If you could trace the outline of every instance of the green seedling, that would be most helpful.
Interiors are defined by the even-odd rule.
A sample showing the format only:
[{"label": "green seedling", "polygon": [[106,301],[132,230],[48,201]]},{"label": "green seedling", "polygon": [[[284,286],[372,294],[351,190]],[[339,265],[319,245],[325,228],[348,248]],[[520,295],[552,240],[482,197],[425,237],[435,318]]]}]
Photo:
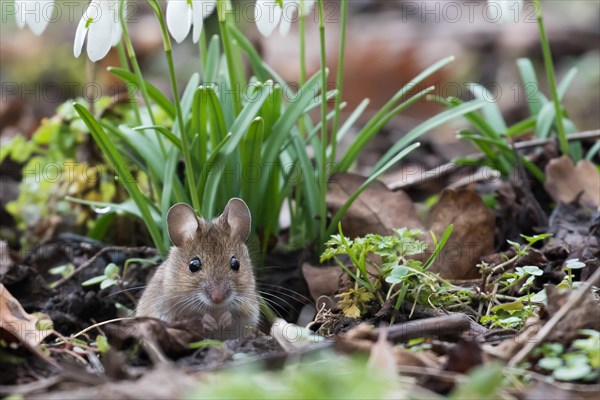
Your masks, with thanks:
[{"label": "green seedling", "polygon": [[573,282],[574,274],[571,272],[574,270],[585,268],[586,264],[582,262],[577,259],[566,260],[565,266],[561,269],[565,272],[565,276],[563,280],[556,287],[563,288],[568,288],[570,289],[578,287],[582,283],[579,281]]},{"label": "green seedling", "polygon": [[[381,306],[386,302],[392,302],[397,311],[405,300],[412,302],[413,306],[411,314],[417,304],[435,308],[455,306],[469,300],[469,290],[456,286],[427,270],[433,263],[451,234],[453,226],[448,227],[439,241],[434,237],[435,249],[425,263],[413,257],[424,253],[427,249],[426,243],[419,239],[423,233],[417,229],[394,229],[393,235],[387,236],[371,234],[353,239],[345,238],[340,224],[338,234],[331,236],[320,259],[321,263],[333,259],[353,281],[354,286],[339,294],[340,299],[339,306],[345,316],[357,318],[363,315],[369,303],[376,300]],[[343,255],[350,257],[350,265],[346,265],[339,257]],[[373,256],[380,257],[381,262],[374,262]]]},{"label": "green seedling", "polygon": [[574,340],[567,352],[561,343],[546,343],[535,349],[533,355],[541,358],[537,362],[537,366],[542,369],[551,373],[554,379],[562,381],[592,381],[596,379],[600,376],[600,332],[593,330],[580,330],[579,333],[586,338]]},{"label": "green seedling", "polygon": [[121,280],[120,269],[117,265],[113,263],[109,263],[105,268],[103,274],[92,278],[87,280],[82,283],[82,286],[90,286],[100,284],[100,289],[105,289],[111,286],[118,284]]},{"label": "green seedling", "polygon": [[58,275],[62,277],[63,278],[70,276],[74,272],[75,268],[75,266],[71,263],[67,263],[67,264],[49,269],[49,273],[54,275]]}]

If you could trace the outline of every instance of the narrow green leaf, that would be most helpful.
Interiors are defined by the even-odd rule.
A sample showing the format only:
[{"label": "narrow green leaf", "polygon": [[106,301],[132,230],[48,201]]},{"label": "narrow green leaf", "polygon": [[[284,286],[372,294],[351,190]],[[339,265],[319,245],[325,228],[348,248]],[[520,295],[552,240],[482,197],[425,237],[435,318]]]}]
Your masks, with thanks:
[{"label": "narrow green leaf", "polygon": [[486,103],[480,100],[476,100],[476,101],[464,103],[457,107],[445,111],[425,121],[407,133],[389,150],[384,155],[375,166],[373,169],[377,170],[390,160],[399,150],[405,147],[410,143],[418,138],[425,133],[434,128],[445,123],[462,116],[467,113],[477,110],[484,106]]},{"label": "narrow green leaf", "polygon": [[487,104],[483,107],[481,109],[488,123],[493,127],[495,131],[502,135],[506,133],[507,127],[499,107],[494,99],[494,96],[484,87],[475,83],[468,83],[467,86],[469,89],[477,99],[484,100]]},{"label": "narrow green leaf", "polygon": [[181,146],[182,146],[180,139],[176,136],[170,131],[162,126],[151,125],[147,125],[145,126],[141,126],[133,128],[134,132],[135,131],[156,130],[157,131],[164,135],[167,139],[181,150]]},{"label": "narrow green leaf", "polygon": [[82,105],[75,103],[74,107],[90,131],[92,136],[115,170],[120,181],[134,201],[140,212],[154,242],[162,255],[166,255],[167,250],[163,245],[162,236],[158,227],[151,214],[149,206],[152,202],[142,194],[137,186],[136,182],[127,168],[125,162],[114,145],[109,139],[101,126],[87,109]]},{"label": "narrow green leaf", "polygon": [[215,83],[217,78],[217,74],[219,69],[220,55],[220,40],[218,35],[213,35],[210,40],[208,51],[207,58],[204,62],[204,69],[205,73],[203,79],[203,84]]},{"label": "narrow green leaf", "polygon": [[[146,81],[145,80],[145,85],[148,91],[149,96],[170,118],[174,120],[176,115],[176,111],[174,106],[162,93],[158,88]],[[114,75],[122,79],[126,82],[135,86],[135,88],[139,89],[139,82],[135,74],[125,69],[114,67],[109,67],[108,71]]]},{"label": "narrow green leaf", "polygon": [[428,88],[419,92],[385,114],[378,113],[377,117],[372,119],[359,133],[354,141],[346,151],[337,165],[337,171],[347,171],[366,145],[376,133],[380,131],[388,122],[402,111],[422,98],[433,91],[433,87]]},{"label": "narrow green leaf", "polygon": [[541,93],[535,71],[530,60],[526,58],[517,59],[517,63],[523,84],[525,95],[525,100],[529,106],[530,112],[533,117],[537,116],[545,104],[548,103],[548,99]]},{"label": "narrow green leaf", "polygon": [[423,266],[423,270],[427,270],[433,263],[441,251],[444,247],[447,241],[451,235],[454,227],[452,223],[446,229],[443,234],[441,238],[437,243],[435,247],[434,251],[427,261]]}]

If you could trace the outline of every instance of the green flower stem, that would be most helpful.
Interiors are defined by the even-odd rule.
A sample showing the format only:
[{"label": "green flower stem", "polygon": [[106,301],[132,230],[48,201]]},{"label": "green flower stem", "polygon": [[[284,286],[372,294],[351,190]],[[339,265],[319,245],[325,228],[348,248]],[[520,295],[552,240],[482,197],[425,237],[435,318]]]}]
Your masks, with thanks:
[{"label": "green flower stem", "polygon": [[[300,0],[299,28],[300,44],[299,66],[300,68],[299,84],[301,88],[306,81],[306,56],[305,19],[306,15],[305,6],[305,0]],[[304,137],[305,129],[304,118],[300,118],[298,122],[298,126],[301,136]]]},{"label": "green flower stem", "polygon": [[167,29],[162,11],[157,0],[148,0],[150,5],[154,12],[159,22],[162,33],[164,50],[168,65],[170,79],[174,100],[179,130],[181,137],[182,149],[185,165],[185,174],[189,192],[193,207],[196,211],[200,211],[201,209],[195,182],[190,150],[190,144],[186,133],[178,87],[176,78],[173,58],[171,41]]},{"label": "green flower stem", "polygon": [[331,144],[331,162],[335,163],[336,159],[337,135],[340,123],[340,110],[342,95],[344,73],[345,49],[347,25],[348,7],[348,0],[341,0],[341,11],[340,44],[338,60],[338,65],[336,81],[336,88],[338,92],[335,101],[333,125]]},{"label": "green flower stem", "polygon": [[327,143],[328,139],[327,124],[327,77],[326,52],[324,14],[324,4],[323,0],[318,0],[319,27],[320,39],[321,73],[321,150],[319,170],[320,198],[321,202],[320,207],[320,217],[319,254],[321,254],[323,249],[323,245],[326,239],[327,221],[327,207],[326,203],[327,181],[326,177],[327,169]]},{"label": "green flower stem", "polygon": [[[119,13],[119,19],[123,34],[123,39],[130,62],[138,81],[140,90],[150,118],[152,125],[156,125],[156,123],[147,89],[136,56],[127,27],[124,14],[124,0],[120,0]],[[166,157],[166,152],[162,138],[162,137],[158,131],[154,130],[163,157]],[[140,121],[141,123],[141,116]]]},{"label": "green flower stem", "polygon": [[199,45],[200,64],[202,75],[202,81],[206,82],[206,78],[204,75],[206,68],[205,63],[207,59],[207,54],[206,33],[204,28],[203,28],[200,36],[198,45]]},{"label": "green flower stem", "polygon": [[226,58],[229,77],[233,98],[234,112],[236,116],[240,113],[242,107],[238,84],[240,84],[236,78],[235,69],[235,61],[232,50],[231,41],[229,37],[229,33],[227,21],[227,16],[228,10],[231,6],[228,0],[217,0],[217,9],[221,35],[224,50]]},{"label": "green flower stem", "polygon": [[[139,108],[139,105],[135,96],[135,93],[127,89],[128,96],[133,107],[132,106],[138,125],[142,125],[142,120]],[[125,69],[131,72],[131,71],[126,54],[124,45],[122,41],[120,41],[117,48],[121,66]]]},{"label": "green flower stem", "polygon": [[299,25],[300,47],[300,70],[299,83],[301,87],[303,86],[306,81],[306,60],[305,39],[305,19],[306,15],[305,6],[305,0],[300,0],[300,10]]},{"label": "green flower stem", "polygon": [[569,147],[564,126],[562,110],[558,93],[555,73],[549,41],[545,30],[540,0],[534,0],[534,6],[539,29],[540,39],[547,76],[550,88],[556,116],[555,118],[559,141],[560,148],[563,155],[569,155]]}]

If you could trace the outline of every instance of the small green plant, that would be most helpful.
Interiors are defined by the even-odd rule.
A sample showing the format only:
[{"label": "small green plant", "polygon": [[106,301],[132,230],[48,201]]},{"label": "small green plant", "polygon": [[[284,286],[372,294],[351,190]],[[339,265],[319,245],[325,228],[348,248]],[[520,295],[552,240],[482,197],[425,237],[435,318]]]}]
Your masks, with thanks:
[{"label": "small green plant", "polygon": [[82,286],[90,286],[100,284],[100,289],[105,289],[109,287],[117,284],[123,280],[120,273],[120,269],[117,265],[113,263],[109,263],[105,268],[102,275],[97,276],[87,280],[82,283]]},{"label": "small green plant", "polygon": [[68,276],[72,275],[75,270],[75,266],[71,263],[67,263],[67,264],[49,269],[49,273],[54,275],[58,275],[64,278],[68,277]]},{"label": "small green plant", "polygon": [[500,304],[491,308],[489,314],[481,317],[480,322],[485,325],[489,325],[492,328],[515,329],[520,329],[524,324],[527,319],[535,315],[535,311],[537,306],[523,300],[519,300],[517,301]]},{"label": "small green plant", "polygon": [[[156,265],[158,261],[157,257],[150,259],[134,258],[130,258],[126,260],[122,269],[114,263],[109,263],[104,269],[102,274],[87,280],[82,283],[82,286],[90,286],[100,284],[100,290],[105,289],[115,285],[119,286],[123,294],[130,300],[133,305],[137,304],[137,300],[127,289],[128,282],[127,279],[128,275],[127,274],[132,263],[137,263],[143,265]],[[131,315],[131,310],[119,303],[115,303],[116,309],[124,315]]]},{"label": "small green plant", "polygon": [[508,381],[504,375],[503,366],[497,362],[477,367],[470,371],[467,376],[467,380],[460,383],[452,392],[449,398],[457,400],[468,399],[476,399],[480,400],[504,398],[500,394],[501,390],[510,386]]},{"label": "small green plant", "polygon": [[[339,305],[345,316],[357,318],[364,314],[370,302],[375,299],[380,305],[391,301],[397,311],[405,300],[412,302],[414,308],[418,303],[433,308],[457,306],[470,299],[470,291],[456,286],[427,270],[433,263],[452,233],[453,225],[448,227],[438,242],[434,236],[435,249],[425,263],[413,257],[422,254],[428,249],[426,243],[419,239],[424,233],[417,229],[394,229],[393,235],[387,236],[371,234],[353,239],[346,238],[339,224],[339,234],[333,235],[326,245],[326,249],[320,257],[321,262],[333,259],[351,279],[354,285],[338,295],[341,300]],[[350,257],[350,265],[346,265],[340,258],[341,255]],[[382,262],[375,262],[374,256],[379,256]]]},{"label": "small green plant", "polygon": [[577,259],[571,259],[566,261],[565,265],[562,270],[565,272],[565,276],[563,280],[556,287],[563,288],[570,288],[570,289],[578,287],[582,283],[578,281],[576,282],[573,281],[574,275],[572,272],[574,270],[585,268],[586,264],[582,262]]},{"label": "small green plant", "polygon": [[344,399],[366,399],[406,398],[408,388],[374,368],[367,367],[366,360],[359,357],[352,358],[326,352],[304,359],[302,363],[292,364],[280,371],[264,371],[253,368],[238,368],[220,372],[200,383],[184,399],[217,399],[230,398],[243,399],[304,400],[321,399],[325,400]]},{"label": "small green plant", "polygon": [[[0,164],[7,158],[22,165],[23,177],[19,187],[19,197],[8,203],[6,209],[16,222],[16,227],[25,234],[20,235],[21,246],[27,246],[40,240],[39,225],[52,224],[52,220],[58,217],[64,223],[72,224],[72,230],[96,229],[94,218],[88,218],[95,213],[86,207],[75,206],[64,198],[75,195],[83,200],[105,202],[115,200],[116,188],[115,182],[102,173],[108,168],[103,163],[79,162],[77,153],[79,148],[87,146],[90,140],[87,129],[71,104],[61,104],[56,111],[56,115],[51,118],[43,119],[39,127],[28,141],[23,135],[17,135],[7,143],[3,143],[0,152]],[[109,98],[103,98],[96,103],[99,111],[104,112],[109,105]],[[14,239],[5,236],[10,242]],[[98,236],[90,235],[100,240]]]},{"label": "small green plant", "polygon": [[586,338],[574,340],[567,352],[561,343],[547,343],[543,344],[534,350],[533,355],[541,358],[537,362],[537,366],[546,371],[551,372],[553,377],[558,380],[565,381],[592,381],[596,379],[600,376],[600,332],[593,330],[580,330],[579,333]]},{"label": "small green plant", "polygon": [[[508,240],[515,254],[511,257],[504,255],[505,261],[492,268],[484,263],[478,265],[484,277],[483,288],[494,287],[494,291],[488,295],[488,310],[480,319],[480,322],[494,328],[518,329],[522,327],[528,318],[534,316],[539,304],[543,302],[545,295],[544,291],[530,294],[535,278],[543,275],[543,271],[537,266],[529,265],[517,267],[512,271],[504,271],[520,259],[528,255],[535,244],[548,238],[552,234],[540,234],[532,236],[520,235],[527,242],[522,244]],[[493,301],[501,299],[511,301],[493,306]],[[525,294],[520,297],[507,296],[506,293],[513,294]]]}]

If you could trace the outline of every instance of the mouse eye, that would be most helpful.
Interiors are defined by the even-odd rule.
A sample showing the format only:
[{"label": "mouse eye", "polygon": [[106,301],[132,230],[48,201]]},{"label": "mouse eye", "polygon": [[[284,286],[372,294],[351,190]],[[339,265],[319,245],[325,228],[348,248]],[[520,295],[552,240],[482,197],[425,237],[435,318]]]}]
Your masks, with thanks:
[{"label": "mouse eye", "polygon": [[230,265],[233,271],[238,271],[240,267],[240,263],[239,262],[235,256],[232,256],[230,260]]},{"label": "mouse eye", "polygon": [[201,261],[198,257],[195,257],[191,259],[189,263],[189,268],[190,272],[194,273],[199,271],[200,270],[202,266],[202,262]]}]

